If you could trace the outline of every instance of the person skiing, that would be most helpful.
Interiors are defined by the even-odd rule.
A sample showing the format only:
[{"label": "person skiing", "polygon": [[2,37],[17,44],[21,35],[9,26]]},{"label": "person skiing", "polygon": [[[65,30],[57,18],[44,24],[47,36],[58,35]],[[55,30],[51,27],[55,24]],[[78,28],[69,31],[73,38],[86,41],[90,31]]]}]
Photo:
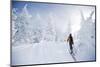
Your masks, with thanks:
[{"label": "person skiing", "polygon": [[73,43],[74,45],[72,34],[70,33],[68,37],[67,41],[69,44],[70,50],[72,55],[73,51]]}]

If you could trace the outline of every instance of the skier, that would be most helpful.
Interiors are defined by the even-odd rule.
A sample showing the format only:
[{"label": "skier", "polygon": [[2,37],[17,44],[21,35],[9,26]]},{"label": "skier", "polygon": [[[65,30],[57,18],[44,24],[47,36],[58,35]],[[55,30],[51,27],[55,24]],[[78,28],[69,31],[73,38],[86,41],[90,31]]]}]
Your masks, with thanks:
[{"label": "skier", "polygon": [[69,42],[69,45],[70,49],[72,55],[73,52],[73,46],[72,45],[74,44],[72,34],[70,33],[68,37],[67,42]]}]

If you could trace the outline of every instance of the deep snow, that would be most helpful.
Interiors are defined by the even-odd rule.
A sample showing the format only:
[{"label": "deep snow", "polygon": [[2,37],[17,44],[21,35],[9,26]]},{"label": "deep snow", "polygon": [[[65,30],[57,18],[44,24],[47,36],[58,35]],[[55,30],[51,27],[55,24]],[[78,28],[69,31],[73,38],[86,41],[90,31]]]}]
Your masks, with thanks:
[{"label": "deep snow", "polygon": [[21,46],[13,47],[12,52],[13,50],[12,55],[12,60],[13,58],[12,64],[16,64],[14,65],[19,64],[21,65],[22,64],[37,64],[50,63],[65,62],[74,62],[73,58],[70,56],[68,49],[68,45],[65,44],[67,43],[62,43],[56,42],[58,43],[52,42],[43,42],[39,43],[32,45],[33,44]]},{"label": "deep snow", "polygon": [[94,61],[95,59],[95,52],[92,51],[96,51],[95,50],[93,46],[89,46],[83,45],[81,47],[75,43],[73,47],[74,47],[74,56],[72,53],[72,55],[70,54],[69,45],[65,43],[67,42],[46,42],[44,41],[33,45],[31,44],[27,45],[23,45],[14,47],[12,47],[12,60],[13,58],[12,63],[14,65],[19,65],[34,64],[38,64],[53,63],[68,62],[72,62],[87,61]]}]

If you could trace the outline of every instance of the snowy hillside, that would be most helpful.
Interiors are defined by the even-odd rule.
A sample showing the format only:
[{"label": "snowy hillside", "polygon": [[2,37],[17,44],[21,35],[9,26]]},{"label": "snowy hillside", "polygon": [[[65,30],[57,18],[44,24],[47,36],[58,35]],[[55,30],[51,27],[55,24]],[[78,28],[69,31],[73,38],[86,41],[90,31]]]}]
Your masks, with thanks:
[{"label": "snowy hillside", "polygon": [[[23,46],[25,47],[21,46],[15,47],[13,49],[14,51],[12,52],[14,52],[12,60],[13,59],[16,57],[17,57],[15,61],[13,61],[13,64],[36,64],[51,63],[64,62],[68,61],[66,62],[74,62],[74,61],[70,54],[69,55],[69,51],[66,49],[68,49],[68,45],[64,44],[66,43],[61,43],[57,42],[59,43],[51,42],[45,42],[43,43],[42,41],[41,43],[33,45]],[[20,50],[17,50],[18,49]]]},{"label": "snowy hillside", "polygon": [[[19,2],[13,1],[12,16],[12,65],[18,65],[35,64],[54,63],[66,62],[70,62],[89,61],[94,61],[96,60],[95,51],[95,7],[93,6],[80,6],[66,5],[45,4],[25,2]],[[70,54],[70,51],[68,42],[65,41],[68,37],[71,32],[73,37],[74,42],[73,49],[74,54]]]}]

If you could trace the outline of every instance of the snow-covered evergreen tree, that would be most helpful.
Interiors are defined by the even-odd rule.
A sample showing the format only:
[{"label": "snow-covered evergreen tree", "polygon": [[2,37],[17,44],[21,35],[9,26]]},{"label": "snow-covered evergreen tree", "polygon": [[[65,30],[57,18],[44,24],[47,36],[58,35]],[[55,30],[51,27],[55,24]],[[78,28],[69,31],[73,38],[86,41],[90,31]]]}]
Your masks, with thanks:
[{"label": "snow-covered evergreen tree", "polygon": [[14,42],[14,39],[13,39],[17,30],[16,26],[15,25],[17,17],[16,13],[16,9],[14,8],[12,11],[12,42]]},{"label": "snow-covered evergreen tree", "polygon": [[55,30],[54,23],[50,15],[47,15],[47,18],[44,20],[46,20],[44,24],[43,33],[42,31],[43,35],[43,40],[50,41],[54,41],[55,39]]},{"label": "snow-covered evergreen tree", "polygon": [[79,40],[79,42],[82,44],[84,44],[88,42],[88,43],[95,44],[95,40],[94,42],[95,38],[95,23],[93,23],[92,16],[94,12],[93,10],[90,14],[90,16],[86,19],[84,19],[84,16],[82,12],[81,13],[81,26],[80,30],[78,34],[80,42]]},{"label": "snow-covered evergreen tree", "polygon": [[[16,20],[13,22],[12,22],[16,29],[16,31],[13,37],[14,43],[15,46],[17,43],[26,43],[27,41],[28,34],[27,31],[30,18],[30,16],[27,10],[27,3],[22,10],[23,11],[19,14],[17,16]],[[12,21],[13,21],[13,20],[12,19]]]}]

